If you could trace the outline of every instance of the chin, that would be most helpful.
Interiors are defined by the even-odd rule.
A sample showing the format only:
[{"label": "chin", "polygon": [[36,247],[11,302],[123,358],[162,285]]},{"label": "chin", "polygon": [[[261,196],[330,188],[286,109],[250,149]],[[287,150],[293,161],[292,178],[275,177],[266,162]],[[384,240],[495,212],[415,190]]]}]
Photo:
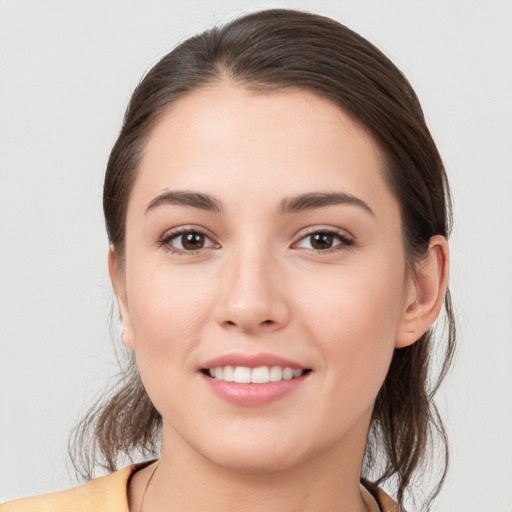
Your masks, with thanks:
[{"label": "chin", "polygon": [[302,459],[297,452],[287,455],[280,452],[278,453],[271,448],[258,449],[252,450],[243,450],[220,454],[216,453],[209,456],[210,462],[228,471],[242,474],[253,475],[267,475],[288,470],[299,465]]},{"label": "chin", "polygon": [[242,474],[267,475],[292,470],[296,468],[304,467],[305,463],[319,457],[328,452],[333,443],[331,439],[325,441],[314,436],[293,436],[288,430],[282,430],[278,433],[273,432],[274,435],[266,435],[228,436],[216,442],[206,446],[202,443],[194,448],[198,453],[215,465],[226,470]]}]

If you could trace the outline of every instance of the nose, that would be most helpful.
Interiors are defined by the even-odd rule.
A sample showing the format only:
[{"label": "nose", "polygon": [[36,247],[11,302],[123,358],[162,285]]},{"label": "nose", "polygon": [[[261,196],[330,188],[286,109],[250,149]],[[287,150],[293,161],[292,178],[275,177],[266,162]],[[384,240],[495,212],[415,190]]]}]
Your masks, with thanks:
[{"label": "nose", "polygon": [[279,329],[288,323],[290,315],[284,275],[277,261],[273,261],[269,255],[260,251],[247,254],[248,250],[226,261],[222,274],[221,287],[216,305],[215,315],[217,323],[227,329],[238,329],[247,333],[267,332]]}]

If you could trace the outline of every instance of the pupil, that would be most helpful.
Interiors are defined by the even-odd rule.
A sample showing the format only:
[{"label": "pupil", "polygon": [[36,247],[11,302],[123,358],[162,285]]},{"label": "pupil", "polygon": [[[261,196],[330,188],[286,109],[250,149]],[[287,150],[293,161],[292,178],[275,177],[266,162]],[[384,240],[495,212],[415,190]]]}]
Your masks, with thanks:
[{"label": "pupil", "polygon": [[204,236],[199,233],[189,233],[183,237],[183,242],[182,244],[185,249],[193,250],[201,247],[204,243]]},{"label": "pupil", "polygon": [[323,249],[328,248],[332,246],[333,239],[333,235],[328,233],[320,233],[313,235],[313,247],[316,248]]}]

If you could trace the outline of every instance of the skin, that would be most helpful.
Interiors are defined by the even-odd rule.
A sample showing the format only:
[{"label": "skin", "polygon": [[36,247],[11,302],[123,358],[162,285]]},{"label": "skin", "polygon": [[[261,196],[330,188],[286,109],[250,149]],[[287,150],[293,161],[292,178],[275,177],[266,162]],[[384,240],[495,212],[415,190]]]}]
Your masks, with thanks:
[{"label": "skin", "polygon": [[[135,352],[140,373],[148,394],[164,420],[161,459],[144,501],[144,511],[203,510],[366,511],[359,489],[361,465],[374,400],[386,376],[394,349],[414,343],[430,326],[439,312],[447,282],[448,250],[444,237],[432,237],[428,253],[413,275],[407,272],[401,234],[399,204],[383,178],[380,152],[369,134],[335,105],[308,92],[293,90],[261,94],[224,82],[201,89],[178,101],[161,119],[150,136],[127,208],[126,251],[122,269],[113,248],[109,253],[109,267],[124,324],[123,343]],[[200,370],[206,360],[233,352],[247,354],[268,353],[291,359],[312,370],[301,385],[288,394],[262,406],[246,407],[226,402],[210,391]],[[283,198],[312,192],[327,193],[335,191],[363,200],[370,210],[358,204],[338,204],[284,214],[275,212]],[[219,199],[225,212],[221,213],[175,204],[162,204],[147,211],[149,204],[163,193],[176,190],[199,192]],[[205,233],[203,248],[183,254],[183,238],[168,235],[180,227]],[[135,474],[129,492],[131,510],[137,511],[152,466]],[[339,233],[319,248],[310,235],[334,229]]]}]

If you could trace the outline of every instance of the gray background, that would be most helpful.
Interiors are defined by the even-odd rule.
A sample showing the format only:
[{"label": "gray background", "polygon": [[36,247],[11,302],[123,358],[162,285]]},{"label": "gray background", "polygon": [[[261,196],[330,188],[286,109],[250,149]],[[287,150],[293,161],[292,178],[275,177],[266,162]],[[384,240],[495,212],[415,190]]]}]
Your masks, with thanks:
[{"label": "gray background", "polygon": [[453,261],[451,283],[457,309],[462,339],[455,367],[440,397],[441,409],[446,410],[454,457],[448,481],[434,510],[512,512],[512,199],[512,2],[507,0],[469,1],[267,1],[204,0],[170,1],[46,1],[0,0],[0,500],[65,488],[73,484],[65,461],[68,431],[116,370],[108,323],[112,295],[106,268],[107,244],[101,210],[101,185],[108,153],[118,131],[129,94],[145,72],[178,41],[213,24],[258,8],[285,6],[315,11],[336,18],[374,42],[404,71],[416,89],[447,168],[454,191],[456,223],[452,241]]}]

